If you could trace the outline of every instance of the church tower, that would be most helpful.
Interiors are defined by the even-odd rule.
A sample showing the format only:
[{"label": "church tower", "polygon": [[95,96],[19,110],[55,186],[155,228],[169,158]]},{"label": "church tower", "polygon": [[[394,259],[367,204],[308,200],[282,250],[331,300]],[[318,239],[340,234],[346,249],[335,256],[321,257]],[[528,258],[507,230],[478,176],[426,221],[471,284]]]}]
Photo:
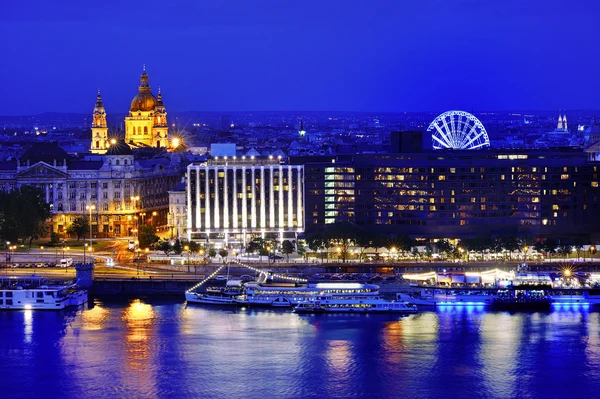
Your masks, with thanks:
[{"label": "church tower", "polygon": [[562,115],[559,114],[557,129],[557,131],[563,131],[563,122]]},{"label": "church tower", "polygon": [[164,104],[162,100],[162,95],[160,87],[159,88],[157,98],[157,103],[155,108],[154,117],[154,125],[152,130],[153,136],[153,145],[157,147],[162,147],[166,148],[169,147],[168,137],[168,133],[167,114]]},{"label": "church tower", "polygon": [[97,100],[92,117],[92,137],[90,149],[91,152],[97,154],[105,154],[109,145],[108,138],[108,131],[106,119],[106,114],[99,89],[98,91]]}]

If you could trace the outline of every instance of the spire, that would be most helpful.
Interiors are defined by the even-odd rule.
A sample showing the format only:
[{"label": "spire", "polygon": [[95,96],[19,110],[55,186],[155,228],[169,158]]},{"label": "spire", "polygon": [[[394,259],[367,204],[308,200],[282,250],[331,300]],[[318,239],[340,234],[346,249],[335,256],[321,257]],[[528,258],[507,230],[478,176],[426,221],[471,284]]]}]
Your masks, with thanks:
[{"label": "spire", "polygon": [[564,131],[568,131],[568,127],[566,114],[563,114],[563,127]]},{"label": "spire", "polygon": [[100,89],[98,89],[97,97],[97,101],[95,107],[98,108],[104,108],[101,96]]},{"label": "spire", "polygon": [[149,81],[147,73],[145,63],[143,66],[143,72],[140,78],[140,82],[139,91],[141,92],[145,91],[149,91]]},{"label": "spire", "polygon": [[561,115],[560,114],[560,109],[559,111],[559,117],[558,121],[557,130],[562,131],[563,129],[563,120]]},{"label": "spire", "polygon": [[156,108],[159,109],[164,109],[164,104],[162,100],[162,96],[161,89],[159,86],[157,96],[157,104]]}]

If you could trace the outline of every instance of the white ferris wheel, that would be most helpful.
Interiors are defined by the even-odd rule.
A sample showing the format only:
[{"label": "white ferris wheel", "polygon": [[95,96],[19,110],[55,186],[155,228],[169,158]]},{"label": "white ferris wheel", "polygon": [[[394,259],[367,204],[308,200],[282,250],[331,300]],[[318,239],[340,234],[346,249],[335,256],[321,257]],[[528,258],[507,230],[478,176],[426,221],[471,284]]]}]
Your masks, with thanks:
[{"label": "white ferris wheel", "polygon": [[445,112],[434,119],[426,130],[431,133],[433,149],[477,149],[491,146],[488,135],[482,123],[474,116],[467,112],[454,110]]}]

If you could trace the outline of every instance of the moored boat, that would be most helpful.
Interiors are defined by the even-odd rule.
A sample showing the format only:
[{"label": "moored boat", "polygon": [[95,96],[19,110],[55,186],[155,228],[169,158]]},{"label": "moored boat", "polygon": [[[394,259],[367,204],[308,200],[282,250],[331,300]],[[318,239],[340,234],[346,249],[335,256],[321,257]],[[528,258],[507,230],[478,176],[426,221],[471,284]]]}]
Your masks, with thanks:
[{"label": "moored boat", "polygon": [[242,280],[231,280],[227,282],[225,287],[208,287],[202,292],[189,291],[185,293],[186,299],[188,303],[206,304],[215,305],[237,305],[235,298],[242,293]]},{"label": "moored boat", "polygon": [[371,284],[366,284],[355,282],[324,282],[303,284],[293,283],[287,283],[252,282],[244,284],[244,293],[234,300],[241,305],[250,306],[285,307],[294,307],[299,303],[308,300],[317,296],[327,295],[336,296],[352,296],[359,295],[367,297],[372,297],[379,294],[379,286]]},{"label": "moored boat", "polygon": [[320,296],[298,303],[293,310],[296,313],[389,313],[412,314],[417,312],[417,306],[401,301],[388,301],[378,297],[354,296],[347,297],[333,296],[329,295],[327,296]]},{"label": "moored boat", "polygon": [[523,311],[546,311],[551,309],[552,298],[542,289],[508,289],[506,290],[498,290],[498,291],[492,303],[492,308],[496,310]]},{"label": "moored boat", "polygon": [[88,291],[79,288],[74,284],[62,285],[51,282],[45,278],[33,276],[31,277],[14,277],[0,277],[0,310],[31,310],[35,309],[46,310],[60,310],[72,306],[78,306],[88,302]]}]

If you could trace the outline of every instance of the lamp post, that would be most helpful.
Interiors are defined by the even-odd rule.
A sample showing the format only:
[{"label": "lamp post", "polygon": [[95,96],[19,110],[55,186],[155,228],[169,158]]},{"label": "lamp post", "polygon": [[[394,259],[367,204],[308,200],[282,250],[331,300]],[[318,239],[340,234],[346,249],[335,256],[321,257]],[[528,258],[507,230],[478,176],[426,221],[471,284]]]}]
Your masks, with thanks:
[{"label": "lamp post", "polygon": [[156,225],[155,218],[157,216],[157,212],[153,210],[151,218],[151,223],[153,227]]},{"label": "lamp post", "polygon": [[[66,246],[68,247],[63,247],[63,259],[65,259],[65,250],[66,252],[67,250],[67,254],[70,247]],[[66,264],[65,262],[65,271],[67,274],[68,270],[68,262],[65,260]]]},{"label": "lamp post", "polygon": [[5,252],[6,267],[8,270],[8,263],[10,255],[10,241],[6,241],[6,254]]},{"label": "lamp post", "polygon": [[138,229],[137,228],[137,216],[135,215],[137,211],[137,207],[136,202],[140,203],[139,202],[140,198],[139,195],[137,196],[131,196],[130,198],[133,203],[133,211],[135,220],[135,224],[134,228]]},{"label": "lamp post", "polygon": [[[148,260],[148,258],[149,248],[145,248],[144,250],[146,259],[145,263],[147,264]],[[145,275],[145,269],[144,267],[143,272]]]},{"label": "lamp post", "polygon": [[[90,214],[89,221],[90,239],[90,253],[92,248],[93,243],[92,238],[92,210],[93,212],[96,208],[95,205],[90,205],[85,207],[87,208],[85,209],[89,210],[89,216]],[[85,252],[85,247],[84,249],[84,254]],[[85,264],[85,259],[84,262]]]},{"label": "lamp post", "polygon": [[268,255],[268,265],[270,266],[271,251],[271,247],[269,246],[266,247],[266,248]]},{"label": "lamp post", "polygon": [[139,269],[140,253],[140,249],[138,248],[135,249],[137,256],[136,262],[137,264],[137,275],[139,278]]},{"label": "lamp post", "polygon": [[88,244],[89,243],[85,243],[84,246],[83,255],[84,253],[83,259],[83,263],[86,264],[86,255]]},{"label": "lamp post", "polygon": [[183,250],[187,252],[187,271],[189,274],[190,268],[190,249],[189,245],[185,245]]},{"label": "lamp post", "polygon": [[592,254],[593,256],[596,252],[596,247],[593,245],[592,244],[589,248],[590,256],[590,261],[592,261]]},{"label": "lamp post", "polygon": [[[199,253],[202,261],[204,264],[204,258],[205,252],[204,248],[200,248]],[[197,265],[198,264],[194,265],[194,275],[196,278],[197,272]]]},{"label": "lamp post", "polygon": [[131,237],[131,234],[132,230],[130,226],[130,223],[132,219],[132,217],[133,216],[129,215],[127,217],[127,236]]}]

